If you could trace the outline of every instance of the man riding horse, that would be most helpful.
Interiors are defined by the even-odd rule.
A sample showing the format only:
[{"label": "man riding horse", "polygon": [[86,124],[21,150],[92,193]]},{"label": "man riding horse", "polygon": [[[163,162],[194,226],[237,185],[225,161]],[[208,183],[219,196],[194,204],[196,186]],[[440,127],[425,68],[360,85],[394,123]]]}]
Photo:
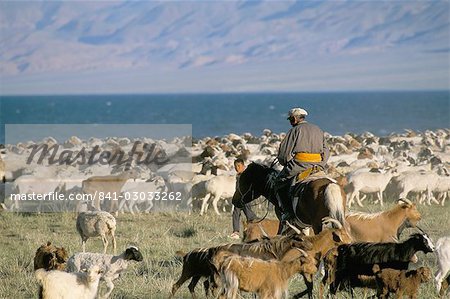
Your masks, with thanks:
[{"label": "man riding horse", "polygon": [[282,216],[281,221],[284,228],[287,221],[297,227],[304,226],[296,217],[290,192],[291,185],[303,179],[316,172],[324,170],[329,156],[329,150],[326,145],[323,131],[316,125],[309,123],[304,119],[308,115],[307,111],[301,108],[294,108],[289,111],[287,118],[292,126],[280,145],[278,156],[279,163],[284,167],[275,180],[274,188],[275,194],[282,211]]}]

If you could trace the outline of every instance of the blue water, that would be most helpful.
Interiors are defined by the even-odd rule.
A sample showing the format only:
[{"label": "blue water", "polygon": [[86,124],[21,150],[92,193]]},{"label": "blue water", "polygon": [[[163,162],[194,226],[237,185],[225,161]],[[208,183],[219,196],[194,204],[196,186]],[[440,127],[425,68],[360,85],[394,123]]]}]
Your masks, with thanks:
[{"label": "blue water", "polygon": [[310,112],[307,120],[318,125],[324,130],[337,136],[348,132],[361,133],[367,130],[377,135],[387,135],[393,132],[401,133],[406,129],[422,131],[429,129],[450,128],[449,91],[421,92],[377,92],[323,93],[255,94],[191,94],[169,95],[135,95],[35,96],[0,96],[0,142],[4,144],[4,124],[180,124],[192,124],[193,137],[219,136],[233,132],[238,134],[249,132],[259,136],[264,128],[268,128],[275,132],[287,131],[290,127],[286,117],[287,111],[293,107],[301,107]]}]

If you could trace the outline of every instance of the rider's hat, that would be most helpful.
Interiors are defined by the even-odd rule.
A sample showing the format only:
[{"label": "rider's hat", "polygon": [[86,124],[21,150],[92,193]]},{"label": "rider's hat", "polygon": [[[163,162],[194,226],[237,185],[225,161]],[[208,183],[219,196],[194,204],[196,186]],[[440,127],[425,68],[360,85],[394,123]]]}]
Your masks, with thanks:
[{"label": "rider's hat", "polygon": [[301,108],[295,108],[291,109],[288,113],[288,115],[287,119],[291,118],[293,116],[304,116],[308,115],[307,111]]}]

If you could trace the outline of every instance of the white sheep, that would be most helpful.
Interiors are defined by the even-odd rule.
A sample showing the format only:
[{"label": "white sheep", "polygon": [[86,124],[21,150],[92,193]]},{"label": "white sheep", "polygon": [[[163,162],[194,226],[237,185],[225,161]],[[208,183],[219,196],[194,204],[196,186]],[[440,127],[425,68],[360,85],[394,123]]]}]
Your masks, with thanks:
[{"label": "white sheep", "polygon": [[69,273],[57,270],[47,271],[44,269],[39,269],[35,271],[35,276],[41,286],[39,297],[45,299],[95,299],[97,294],[99,282],[101,275],[101,266],[90,267],[89,272],[83,272]]},{"label": "white sheep", "polygon": [[114,289],[114,285],[113,281],[118,278],[120,274],[126,270],[131,261],[143,261],[143,256],[136,246],[130,246],[121,254],[116,256],[96,253],[78,253],[70,257],[67,263],[67,271],[72,272],[80,271],[80,269],[89,269],[96,266],[100,266],[103,272],[102,279],[107,283],[107,292],[100,298],[108,298]]},{"label": "white sheep", "polygon": [[89,211],[80,213],[77,218],[76,225],[77,230],[82,240],[82,249],[85,253],[85,245],[88,238],[100,236],[102,240],[104,247],[104,253],[106,253],[108,242],[107,235],[110,235],[112,239],[114,254],[116,250],[116,240],[115,238],[116,222],[115,218],[109,213],[104,211]]},{"label": "white sheep", "polygon": [[438,292],[440,291],[443,278],[447,276],[447,274],[450,270],[450,237],[442,237],[436,241],[436,253],[438,264],[438,270],[435,275],[436,286]]}]

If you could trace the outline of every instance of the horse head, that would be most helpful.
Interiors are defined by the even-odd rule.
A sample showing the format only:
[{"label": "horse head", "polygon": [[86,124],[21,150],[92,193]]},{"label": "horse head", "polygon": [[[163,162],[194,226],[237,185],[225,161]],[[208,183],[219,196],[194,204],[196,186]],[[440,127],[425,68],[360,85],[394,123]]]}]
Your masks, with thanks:
[{"label": "horse head", "polygon": [[236,190],[233,196],[232,203],[238,208],[243,208],[244,204],[246,204],[252,201],[262,195],[269,199],[271,192],[270,182],[271,176],[276,171],[273,169],[264,165],[252,162],[247,167],[240,175],[237,180]]}]

